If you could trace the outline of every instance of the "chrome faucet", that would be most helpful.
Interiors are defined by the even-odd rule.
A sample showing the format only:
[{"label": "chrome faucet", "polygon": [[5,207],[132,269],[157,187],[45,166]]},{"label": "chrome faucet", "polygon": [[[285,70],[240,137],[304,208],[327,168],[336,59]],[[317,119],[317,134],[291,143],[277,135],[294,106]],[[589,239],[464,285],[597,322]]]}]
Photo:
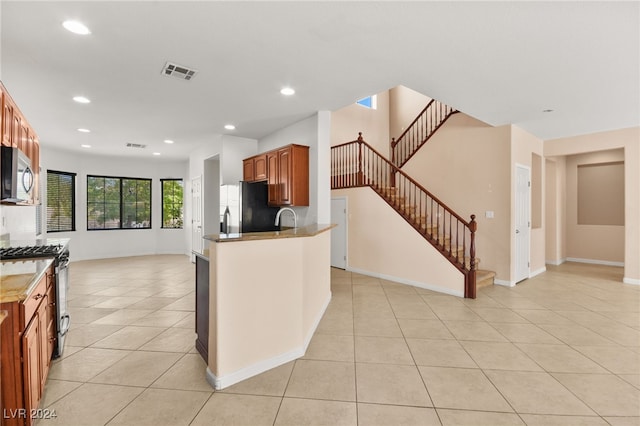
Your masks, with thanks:
[{"label": "chrome faucet", "polygon": [[292,213],[293,214],[294,224],[294,228],[298,227],[297,226],[297,217],[295,211],[292,209],[287,207],[283,207],[281,208],[280,208],[276,215],[274,225],[279,225],[280,221],[280,217],[283,211],[288,211]]}]

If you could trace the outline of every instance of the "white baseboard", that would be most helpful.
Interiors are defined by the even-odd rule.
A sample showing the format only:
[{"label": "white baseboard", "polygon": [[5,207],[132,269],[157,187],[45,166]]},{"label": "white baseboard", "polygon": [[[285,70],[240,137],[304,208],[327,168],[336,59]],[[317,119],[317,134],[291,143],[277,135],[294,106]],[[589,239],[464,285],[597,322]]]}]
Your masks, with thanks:
[{"label": "white baseboard", "polygon": [[352,272],[386,280],[414,286],[424,289],[446,294],[459,297],[464,297],[464,290],[458,290],[442,287],[427,283],[410,280],[403,278],[373,272],[347,266],[346,270]]},{"label": "white baseboard", "polygon": [[624,277],[623,280],[624,283],[627,284],[636,285],[640,285],[640,279],[636,279]]},{"label": "white baseboard", "polygon": [[314,321],[313,325],[309,330],[302,346],[293,350],[256,363],[221,377],[216,377],[207,366],[206,373],[206,380],[215,390],[220,390],[279,366],[304,356],[311,340],[331,300],[332,296],[330,291],[328,297],[325,301],[322,308]]},{"label": "white baseboard", "polygon": [[230,374],[220,377],[215,376],[207,366],[206,373],[206,380],[216,390],[220,390],[259,374],[304,356],[304,351],[302,347],[294,349],[294,350],[259,362],[236,371]]},{"label": "white baseboard", "polygon": [[546,267],[543,267],[531,272],[530,271],[529,278],[532,278],[545,272],[546,272]]},{"label": "white baseboard", "polygon": [[560,259],[554,260],[548,260],[544,263],[557,266],[562,264],[566,262],[566,259],[564,258]]},{"label": "white baseboard", "polygon": [[516,283],[515,281],[511,281],[496,279],[494,277],[494,284],[495,284],[508,287],[515,287]]},{"label": "white baseboard", "polygon": [[576,258],[569,257],[565,259],[568,261],[580,263],[593,264],[612,266],[624,267],[624,262],[618,262],[599,260],[592,259]]}]

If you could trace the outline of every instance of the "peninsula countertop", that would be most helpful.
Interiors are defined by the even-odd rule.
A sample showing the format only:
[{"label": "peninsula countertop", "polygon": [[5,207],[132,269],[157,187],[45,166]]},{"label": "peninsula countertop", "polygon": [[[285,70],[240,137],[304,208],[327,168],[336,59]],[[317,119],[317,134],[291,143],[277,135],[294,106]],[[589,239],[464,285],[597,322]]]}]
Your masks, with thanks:
[{"label": "peninsula countertop", "polygon": [[1,282],[0,289],[0,303],[6,303],[26,300],[40,280],[53,263],[54,258],[48,258],[44,259],[36,259],[12,261],[2,261],[0,264],[0,278]]},{"label": "peninsula countertop", "polygon": [[316,235],[329,230],[336,226],[335,224],[311,224],[305,226],[294,228],[289,228],[278,231],[255,232],[247,233],[223,233],[206,235],[202,238],[219,243],[227,242],[250,241],[289,238],[312,237]]}]

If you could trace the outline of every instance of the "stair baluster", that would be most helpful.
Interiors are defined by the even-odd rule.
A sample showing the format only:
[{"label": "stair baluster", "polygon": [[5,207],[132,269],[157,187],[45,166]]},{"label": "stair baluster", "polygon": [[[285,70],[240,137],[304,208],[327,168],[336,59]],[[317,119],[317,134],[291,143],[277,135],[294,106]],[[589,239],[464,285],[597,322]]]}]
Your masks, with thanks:
[{"label": "stair baluster", "polygon": [[[467,222],[450,208],[364,141],[360,132],[357,140],[331,147],[331,189],[338,189],[369,186],[392,207],[465,276],[465,298],[476,298],[476,260],[475,233],[477,229],[476,215],[471,215],[471,221]],[[469,266],[465,260],[467,252],[469,256]]]}]

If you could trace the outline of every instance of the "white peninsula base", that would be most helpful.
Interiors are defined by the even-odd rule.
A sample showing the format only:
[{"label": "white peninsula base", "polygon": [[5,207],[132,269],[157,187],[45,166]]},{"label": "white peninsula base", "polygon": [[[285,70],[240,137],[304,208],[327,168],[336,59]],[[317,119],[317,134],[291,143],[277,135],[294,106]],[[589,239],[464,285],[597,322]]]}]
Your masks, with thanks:
[{"label": "white peninsula base", "polygon": [[303,356],[310,341],[331,299],[330,280],[330,234],[331,225],[311,225],[306,227],[274,232],[210,236],[209,259],[209,342],[207,380],[216,389],[221,389]]}]

